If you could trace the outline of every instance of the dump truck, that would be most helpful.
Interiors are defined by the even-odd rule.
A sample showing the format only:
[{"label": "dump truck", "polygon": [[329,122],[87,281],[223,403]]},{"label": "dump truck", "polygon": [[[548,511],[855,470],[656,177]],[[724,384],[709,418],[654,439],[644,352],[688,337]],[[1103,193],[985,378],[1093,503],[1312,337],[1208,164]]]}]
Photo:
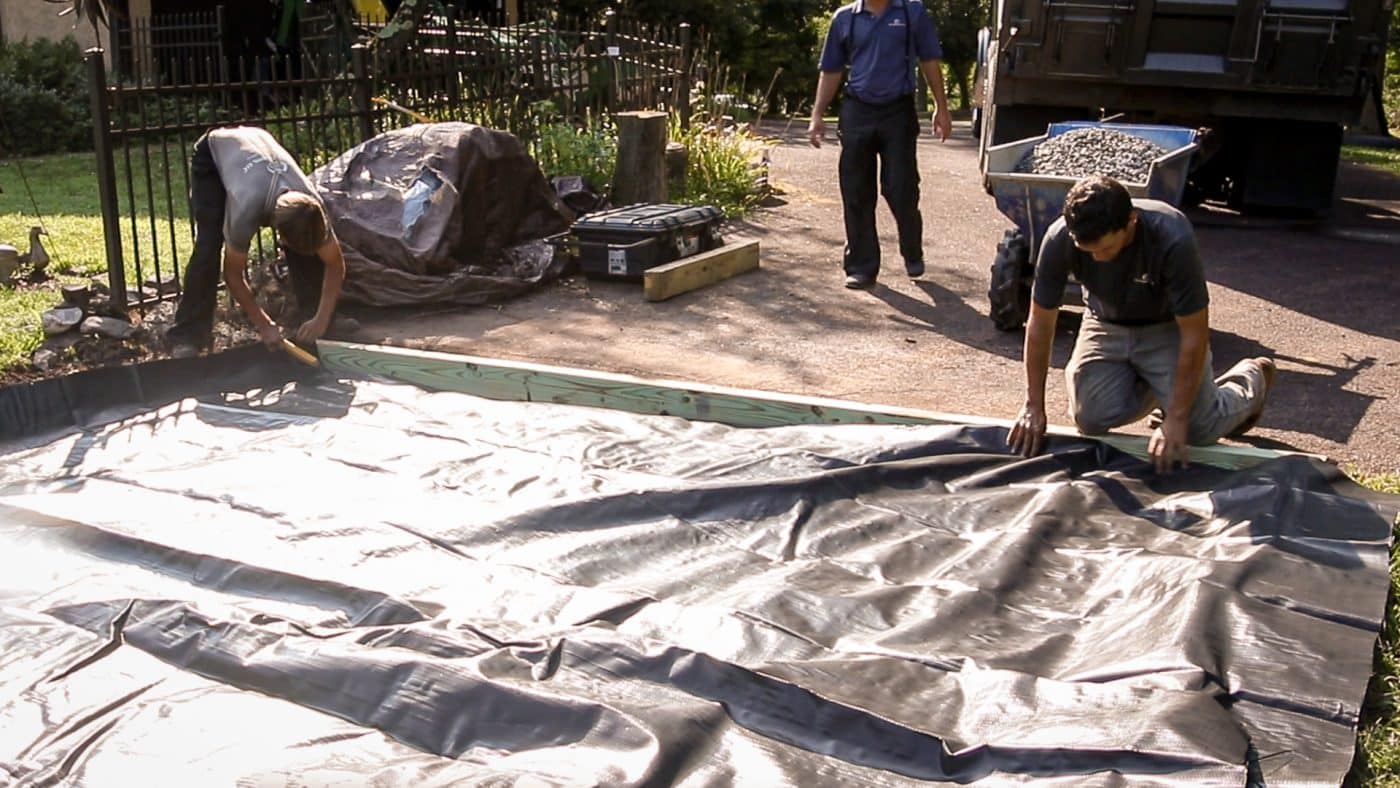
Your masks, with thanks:
[{"label": "dump truck", "polygon": [[1325,215],[1331,206],[1344,125],[1356,123],[1368,96],[1378,102],[1391,0],[996,0],[992,25],[979,39],[979,105],[974,117],[986,173],[986,148],[1046,133],[1049,123],[1110,119],[1120,122],[1169,124],[1200,129],[1199,145],[1183,202],[1219,201],[1238,211]]}]

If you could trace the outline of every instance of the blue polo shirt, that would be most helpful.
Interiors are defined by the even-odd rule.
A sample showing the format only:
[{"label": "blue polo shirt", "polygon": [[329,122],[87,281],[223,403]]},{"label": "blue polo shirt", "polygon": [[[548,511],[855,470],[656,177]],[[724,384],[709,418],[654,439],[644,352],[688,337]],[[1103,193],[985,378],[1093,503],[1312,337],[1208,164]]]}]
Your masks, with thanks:
[{"label": "blue polo shirt", "polygon": [[865,0],[857,0],[834,13],[818,67],[824,72],[839,72],[850,66],[846,93],[862,101],[875,104],[884,104],[913,93],[916,85],[912,60],[923,61],[941,58],[942,52],[936,29],[923,4],[917,0],[891,0],[883,13],[878,16],[866,7]]}]

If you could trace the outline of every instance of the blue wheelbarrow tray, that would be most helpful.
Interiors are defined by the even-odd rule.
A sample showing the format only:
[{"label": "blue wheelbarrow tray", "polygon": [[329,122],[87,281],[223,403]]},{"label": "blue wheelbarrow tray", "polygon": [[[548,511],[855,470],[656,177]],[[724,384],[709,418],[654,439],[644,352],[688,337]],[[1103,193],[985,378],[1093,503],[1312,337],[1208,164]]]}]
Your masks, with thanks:
[{"label": "blue wheelbarrow tray", "polygon": [[1048,139],[1077,129],[1093,127],[1118,131],[1148,140],[1168,151],[1150,164],[1146,182],[1122,182],[1134,198],[1150,198],[1178,206],[1183,195],[1192,156],[1197,148],[1195,130],[1178,126],[1101,123],[1087,120],[1050,124],[1046,134],[986,148],[985,177],[999,211],[1014,223],[1027,241],[1031,261],[1036,260],[1044,232],[1062,213],[1064,197],[1079,178],[1015,172],[1017,165],[1032,148]]}]

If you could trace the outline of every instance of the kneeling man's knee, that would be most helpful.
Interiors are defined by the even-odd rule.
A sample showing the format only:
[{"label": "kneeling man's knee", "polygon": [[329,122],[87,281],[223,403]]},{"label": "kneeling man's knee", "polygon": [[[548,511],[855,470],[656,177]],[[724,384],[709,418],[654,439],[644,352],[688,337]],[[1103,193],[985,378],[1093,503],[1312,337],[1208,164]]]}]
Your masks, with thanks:
[{"label": "kneeling man's knee", "polygon": [[1082,433],[1088,435],[1100,435],[1119,425],[1103,418],[1100,414],[1093,413],[1082,407],[1076,406],[1073,410],[1072,415],[1076,428]]}]

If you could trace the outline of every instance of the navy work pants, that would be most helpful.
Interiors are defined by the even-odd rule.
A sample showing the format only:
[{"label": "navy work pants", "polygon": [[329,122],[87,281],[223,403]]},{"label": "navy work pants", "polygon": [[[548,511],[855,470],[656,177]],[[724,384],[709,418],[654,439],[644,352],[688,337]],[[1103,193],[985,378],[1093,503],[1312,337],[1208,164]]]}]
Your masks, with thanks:
[{"label": "navy work pants", "polygon": [[919,123],[912,95],[881,106],[868,104],[848,95],[841,104],[838,127],[841,143],[839,179],[844,211],[846,238],[843,266],[847,275],[876,276],[880,267],[880,248],[876,232],[877,164],[878,159],[878,185],[897,221],[900,253],[906,262],[922,261],[922,220],[919,208],[919,175],[916,157],[916,144],[919,133]]},{"label": "navy work pants", "polygon": [[[190,214],[195,224],[195,244],[184,271],[184,281],[174,321],[168,333],[169,340],[188,342],[204,347],[209,347],[222,272],[223,231],[227,194],[211,153],[207,136],[202,136],[195,144],[190,165]],[[319,302],[325,267],[317,256],[298,254],[281,247],[299,310],[308,317],[314,313]]]}]

